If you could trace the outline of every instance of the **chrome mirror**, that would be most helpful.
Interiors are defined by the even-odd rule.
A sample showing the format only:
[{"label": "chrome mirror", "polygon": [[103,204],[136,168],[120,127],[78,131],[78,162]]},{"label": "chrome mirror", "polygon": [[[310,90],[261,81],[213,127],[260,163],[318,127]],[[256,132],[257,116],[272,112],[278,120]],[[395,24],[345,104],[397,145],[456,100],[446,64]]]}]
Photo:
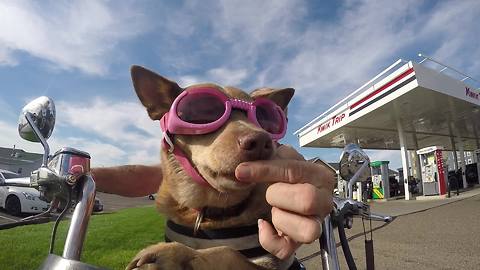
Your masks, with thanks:
[{"label": "chrome mirror", "polygon": [[18,131],[21,137],[26,140],[33,142],[40,142],[43,146],[45,150],[43,161],[43,165],[46,166],[47,161],[49,154],[49,147],[46,141],[52,133],[55,123],[56,116],[55,107],[53,100],[45,96],[42,96],[30,102],[23,108],[19,118]]},{"label": "chrome mirror", "polygon": [[[54,102],[49,97],[42,96],[28,103],[22,110],[21,114],[19,118],[18,131],[21,137],[26,140],[34,142],[41,142],[41,136],[45,140],[49,138],[52,133],[55,123],[55,118],[56,118]],[[30,124],[26,116],[29,115],[32,121]]]},{"label": "chrome mirror", "polygon": [[353,198],[353,190],[352,188],[355,183],[360,182],[366,181],[369,176],[370,178],[370,171],[368,168],[370,161],[368,156],[358,145],[354,144],[349,144],[345,146],[340,158],[339,168],[339,172],[341,177],[348,182],[348,190],[349,198]]}]

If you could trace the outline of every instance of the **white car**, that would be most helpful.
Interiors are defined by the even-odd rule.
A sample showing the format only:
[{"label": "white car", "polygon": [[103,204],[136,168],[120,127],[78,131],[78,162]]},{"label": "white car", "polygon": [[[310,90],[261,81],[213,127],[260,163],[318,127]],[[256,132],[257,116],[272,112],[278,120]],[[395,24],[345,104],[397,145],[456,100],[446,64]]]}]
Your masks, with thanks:
[{"label": "white car", "polygon": [[[40,192],[33,188],[24,187],[8,186],[0,186],[0,208],[5,208],[8,213],[15,216],[19,215],[22,213],[39,213],[43,212],[48,209],[49,203],[40,199]],[[7,179],[15,180],[19,182],[25,182],[27,183],[31,180],[27,177],[20,178],[18,174],[5,170],[0,169],[0,183]]]}]

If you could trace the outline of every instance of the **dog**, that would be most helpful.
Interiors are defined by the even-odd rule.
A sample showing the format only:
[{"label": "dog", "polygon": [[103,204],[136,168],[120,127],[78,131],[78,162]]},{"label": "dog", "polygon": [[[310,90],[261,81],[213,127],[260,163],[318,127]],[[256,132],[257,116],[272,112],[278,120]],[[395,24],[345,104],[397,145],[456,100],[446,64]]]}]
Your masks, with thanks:
[{"label": "dog", "polygon": [[268,184],[260,184],[240,182],[235,177],[235,169],[241,162],[274,159],[278,141],[286,132],[286,123],[285,111],[295,91],[293,88],[276,89],[268,88],[255,89],[250,95],[237,88],[209,83],[192,85],[183,89],[176,83],[143,67],[133,66],[131,70],[132,81],[137,95],[152,120],[159,120],[164,137],[161,153],[161,164],[163,172],[163,179],[156,198],[157,209],[168,218],[165,233],[166,242],[150,246],[139,252],[125,269],[192,269],[196,270],[225,269],[288,269],[294,260],[293,256],[286,260],[280,260],[262,249],[259,243],[257,222],[259,218],[270,220],[271,207],[266,203],[265,194]]}]

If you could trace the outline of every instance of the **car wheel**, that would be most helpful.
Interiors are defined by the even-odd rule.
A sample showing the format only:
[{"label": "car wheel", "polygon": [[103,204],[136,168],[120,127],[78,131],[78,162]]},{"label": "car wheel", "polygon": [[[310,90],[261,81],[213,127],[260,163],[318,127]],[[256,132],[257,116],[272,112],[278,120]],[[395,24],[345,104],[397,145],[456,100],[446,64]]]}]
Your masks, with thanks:
[{"label": "car wheel", "polygon": [[20,215],[21,211],[21,204],[19,198],[13,195],[12,195],[8,197],[6,201],[5,208],[8,213],[14,216],[16,216]]},{"label": "car wheel", "polygon": [[156,198],[151,194],[148,196],[148,199],[153,200]]}]

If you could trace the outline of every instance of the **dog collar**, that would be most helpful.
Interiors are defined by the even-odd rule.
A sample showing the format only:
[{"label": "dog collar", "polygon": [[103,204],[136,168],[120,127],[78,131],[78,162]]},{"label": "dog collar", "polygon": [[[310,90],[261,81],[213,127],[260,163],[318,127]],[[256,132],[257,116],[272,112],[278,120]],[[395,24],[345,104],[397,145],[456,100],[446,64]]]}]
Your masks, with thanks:
[{"label": "dog collar", "polygon": [[207,219],[216,220],[232,217],[240,215],[245,209],[248,204],[248,198],[233,206],[224,208],[225,207],[210,207],[208,206],[203,208],[203,218]]},{"label": "dog collar", "polygon": [[[176,223],[168,219],[165,229],[165,242],[177,242],[194,249],[202,249],[221,246],[227,246],[238,251],[253,263],[257,264],[265,260],[277,260],[274,256],[264,249],[262,247],[259,242],[257,225],[251,225],[238,227],[206,230],[200,229],[195,236],[193,229]],[[303,269],[296,259],[293,253],[290,257],[282,261],[278,266],[280,270],[299,270]]]},{"label": "dog collar", "polygon": [[248,258],[260,257],[269,254],[268,252],[261,247],[258,237],[258,228],[257,224],[239,227],[218,229],[213,229],[209,230],[201,229],[194,234],[194,229],[175,223],[171,220],[168,220],[165,229],[165,242],[171,242],[173,241],[181,243],[194,249],[201,249],[222,246],[228,246],[238,251]]},{"label": "dog collar", "polygon": [[200,226],[204,219],[216,220],[220,220],[231,217],[240,215],[244,210],[247,205],[248,198],[238,204],[230,207],[225,208],[215,207],[211,207],[207,206],[200,209],[192,209],[197,212],[197,216],[194,227],[194,235],[199,231]]}]

